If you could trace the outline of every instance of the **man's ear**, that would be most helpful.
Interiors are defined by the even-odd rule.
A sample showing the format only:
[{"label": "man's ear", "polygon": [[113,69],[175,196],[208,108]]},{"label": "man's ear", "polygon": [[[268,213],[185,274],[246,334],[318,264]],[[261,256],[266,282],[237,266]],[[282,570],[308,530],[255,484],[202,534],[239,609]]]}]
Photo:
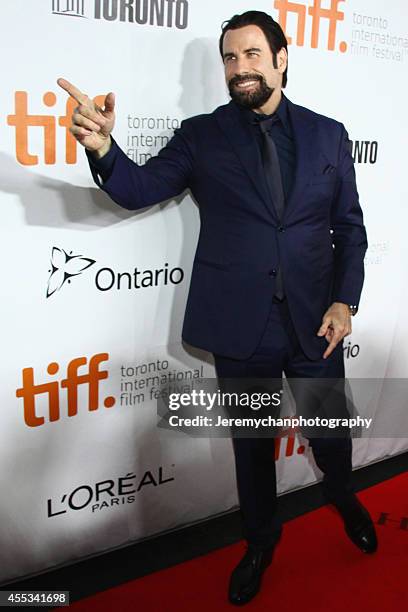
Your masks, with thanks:
[{"label": "man's ear", "polygon": [[280,73],[282,74],[284,73],[287,66],[287,61],[288,57],[286,49],[283,47],[278,51],[277,56],[277,61],[278,65],[277,67]]}]

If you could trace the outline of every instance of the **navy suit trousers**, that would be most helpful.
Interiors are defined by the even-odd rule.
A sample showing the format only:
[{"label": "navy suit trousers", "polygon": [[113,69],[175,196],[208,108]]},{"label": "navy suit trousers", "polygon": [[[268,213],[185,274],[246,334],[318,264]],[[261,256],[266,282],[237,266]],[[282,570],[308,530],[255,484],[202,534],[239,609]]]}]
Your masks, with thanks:
[{"label": "navy suit trousers", "polygon": [[[214,354],[216,373],[222,389],[222,379],[246,378],[250,379],[269,378],[281,380],[284,372],[291,390],[297,378],[334,379],[344,381],[344,369],[343,342],[340,342],[328,358],[315,361],[309,360],[302,351],[291,320],[286,299],[282,303],[273,298],[269,317],[261,340],[256,350],[248,359],[240,360]],[[243,525],[243,535],[250,545],[262,548],[275,543],[280,536],[282,525],[277,509],[276,472],[275,467],[275,437],[232,437],[235,460],[238,494]],[[339,437],[304,436],[309,439],[315,462],[324,474],[322,484],[327,501],[335,503],[340,503],[348,498],[353,491],[352,482],[352,441],[348,430]],[[328,342],[322,338],[322,355]],[[297,414],[303,412],[297,408]]]}]

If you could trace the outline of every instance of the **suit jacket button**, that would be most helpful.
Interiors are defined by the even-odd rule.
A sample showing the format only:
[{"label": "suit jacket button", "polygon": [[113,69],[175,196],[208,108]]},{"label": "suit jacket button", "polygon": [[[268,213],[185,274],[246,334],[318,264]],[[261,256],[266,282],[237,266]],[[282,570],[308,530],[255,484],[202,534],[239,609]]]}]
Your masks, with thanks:
[{"label": "suit jacket button", "polygon": [[272,269],[269,271],[269,275],[272,276],[276,276],[276,269]]},{"label": "suit jacket button", "polygon": [[284,226],[279,226],[278,229],[279,233],[280,232],[286,231],[285,230]]}]

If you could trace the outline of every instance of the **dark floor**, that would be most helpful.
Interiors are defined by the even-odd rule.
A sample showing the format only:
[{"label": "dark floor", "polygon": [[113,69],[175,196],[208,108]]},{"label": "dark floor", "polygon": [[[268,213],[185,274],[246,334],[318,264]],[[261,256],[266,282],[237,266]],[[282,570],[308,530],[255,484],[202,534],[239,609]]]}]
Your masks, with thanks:
[{"label": "dark floor", "polygon": [[[131,545],[67,566],[16,582],[1,585],[1,590],[59,590],[70,591],[70,601],[72,602],[136,578],[188,560],[241,540],[241,523],[238,511],[233,511],[194,525]],[[408,470],[408,452],[399,455],[354,471],[354,480],[356,491],[372,486]],[[316,484],[284,495],[279,496],[280,513],[284,521],[292,519],[325,504],[320,485]]]}]

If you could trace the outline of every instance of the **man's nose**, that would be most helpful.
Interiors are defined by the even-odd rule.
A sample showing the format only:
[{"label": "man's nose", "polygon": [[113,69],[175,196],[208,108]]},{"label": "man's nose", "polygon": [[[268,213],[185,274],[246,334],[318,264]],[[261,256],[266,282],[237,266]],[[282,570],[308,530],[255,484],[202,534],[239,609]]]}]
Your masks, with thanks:
[{"label": "man's nose", "polygon": [[244,76],[244,75],[249,73],[250,72],[246,58],[237,58],[236,62],[235,63],[235,74],[238,76]]}]

